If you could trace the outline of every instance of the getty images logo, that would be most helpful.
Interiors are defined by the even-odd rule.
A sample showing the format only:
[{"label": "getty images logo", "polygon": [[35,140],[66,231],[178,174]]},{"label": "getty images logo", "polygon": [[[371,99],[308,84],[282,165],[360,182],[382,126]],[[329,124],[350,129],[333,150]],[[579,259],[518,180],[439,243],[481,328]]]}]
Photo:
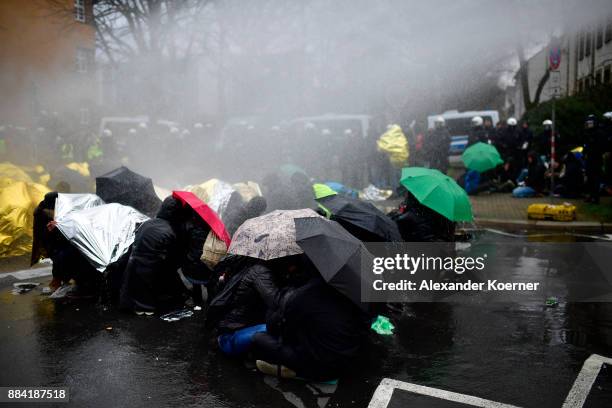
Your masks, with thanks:
[{"label": "getty images logo", "polygon": [[386,257],[374,257],[372,262],[372,272],[376,275],[380,275],[386,272],[396,271],[405,272],[413,275],[420,271],[452,271],[458,274],[462,274],[468,271],[482,271],[485,267],[485,262],[487,258],[487,253],[481,256],[475,257],[468,256],[464,257],[460,256],[427,256],[423,253],[418,256],[412,256],[407,253]]}]

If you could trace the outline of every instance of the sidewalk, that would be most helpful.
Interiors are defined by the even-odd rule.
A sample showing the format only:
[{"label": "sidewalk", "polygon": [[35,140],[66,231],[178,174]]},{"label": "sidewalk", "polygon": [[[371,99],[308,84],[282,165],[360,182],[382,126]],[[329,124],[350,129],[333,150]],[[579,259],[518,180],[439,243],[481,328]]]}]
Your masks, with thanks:
[{"label": "sidewalk", "polygon": [[[476,225],[480,227],[495,227],[507,229],[527,229],[603,233],[612,233],[612,222],[609,208],[612,208],[612,197],[603,197],[599,206],[585,204],[581,199],[567,199],[551,197],[527,198],[515,198],[508,194],[497,194],[470,196]],[[577,220],[570,222],[544,221],[528,220],[527,215],[527,208],[530,204],[539,203],[562,204],[568,202],[577,206]]]}]

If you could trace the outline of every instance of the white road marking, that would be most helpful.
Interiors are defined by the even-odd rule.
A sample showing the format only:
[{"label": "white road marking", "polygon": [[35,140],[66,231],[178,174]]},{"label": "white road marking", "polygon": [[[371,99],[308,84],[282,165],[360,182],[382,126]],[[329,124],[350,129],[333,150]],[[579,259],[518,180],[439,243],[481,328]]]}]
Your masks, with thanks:
[{"label": "white road marking", "polygon": [[488,400],[468,395],[453,392],[414,384],[386,378],[381,381],[377,388],[367,408],[386,408],[390,402],[394,389],[398,389],[414,393],[431,397],[483,408],[519,408],[515,406]]},{"label": "white road marking", "polygon": [[[394,389],[398,389],[435,398],[456,402],[483,408],[518,408],[515,406],[467,395],[386,378],[384,378],[377,388],[367,408],[387,408],[391,400]],[[593,353],[585,362],[563,404],[562,408],[582,408],[599,373],[603,364],[612,365],[612,358],[608,358]]]},{"label": "white road marking", "polygon": [[21,270],[13,272],[4,273],[0,274],[0,279],[5,278],[11,276],[19,280],[27,280],[40,277],[49,276],[51,275],[51,271],[52,267],[48,266],[46,267],[31,269]]},{"label": "white road marking", "polygon": [[[335,392],[338,386],[337,384],[313,383],[302,383],[305,384],[304,390],[308,390],[309,394],[307,393],[301,397],[292,392],[283,390],[281,383],[278,378],[272,376],[264,375],[264,383],[282,394],[287,401],[297,408],[315,407],[312,403],[315,398],[318,408],[325,408],[329,402],[330,398]],[[299,384],[303,380],[298,380],[295,384]],[[301,398],[305,396],[305,400]]]},{"label": "white road marking", "polygon": [[603,364],[607,364],[612,366],[612,359],[595,354],[592,354],[585,362],[563,404],[562,408],[579,408],[583,406],[598,375]]}]

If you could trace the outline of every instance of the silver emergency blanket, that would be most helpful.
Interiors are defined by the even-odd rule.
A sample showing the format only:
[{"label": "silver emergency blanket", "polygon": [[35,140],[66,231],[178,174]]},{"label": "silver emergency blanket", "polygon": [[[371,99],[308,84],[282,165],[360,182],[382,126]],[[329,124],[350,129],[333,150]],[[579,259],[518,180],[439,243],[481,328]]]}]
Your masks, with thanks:
[{"label": "silver emergency blanket", "polygon": [[363,200],[370,201],[383,201],[388,199],[392,194],[392,190],[380,189],[375,186],[371,184],[359,192],[359,198]]},{"label": "silver emergency blanket", "polygon": [[101,198],[94,194],[68,194],[60,193],[56,200],[54,217],[55,221],[59,221],[69,213],[73,211],[77,211],[102,205],[106,203]]},{"label": "silver emergency blanket", "polygon": [[134,240],[137,226],[150,218],[130,207],[115,203],[106,204],[69,212],[60,219],[56,218],[57,226],[62,233],[92,264],[98,271],[104,272],[108,265],[116,261],[127,252]]}]

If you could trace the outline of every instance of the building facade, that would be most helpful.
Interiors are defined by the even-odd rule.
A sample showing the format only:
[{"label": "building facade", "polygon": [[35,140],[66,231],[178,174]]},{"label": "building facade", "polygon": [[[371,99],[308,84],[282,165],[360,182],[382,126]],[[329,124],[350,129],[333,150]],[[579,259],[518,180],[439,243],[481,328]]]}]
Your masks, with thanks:
[{"label": "building facade", "polygon": [[[564,97],[584,92],[593,87],[603,84],[612,84],[612,13],[580,28],[576,33],[564,36],[559,39],[561,46],[561,63],[556,73],[552,74],[543,86],[539,102],[550,100],[553,96]],[[530,101],[534,99],[538,84],[549,68],[549,56],[550,46],[545,46],[527,61],[528,76],[530,95]],[[506,89],[506,107],[507,115],[519,117],[525,113],[524,101],[518,75],[515,78],[515,85]]]},{"label": "building facade", "polygon": [[572,37],[569,47],[573,50],[572,69],[573,83],[572,92],[575,93],[583,92],[589,88],[603,83],[608,84],[612,84],[612,78],[611,74],[612,66],[612,13],[610,15],[582,28],[576,35]]},{"label": "building facade", "polygon": [[46,116],[52,115],[72,118],[83,124],[88,123],[96,101],[95,52],[95,28],[93,24],[92,0],[1,0],[0,5],[0,96],[0,124],[29,127],[35,126]]}]

